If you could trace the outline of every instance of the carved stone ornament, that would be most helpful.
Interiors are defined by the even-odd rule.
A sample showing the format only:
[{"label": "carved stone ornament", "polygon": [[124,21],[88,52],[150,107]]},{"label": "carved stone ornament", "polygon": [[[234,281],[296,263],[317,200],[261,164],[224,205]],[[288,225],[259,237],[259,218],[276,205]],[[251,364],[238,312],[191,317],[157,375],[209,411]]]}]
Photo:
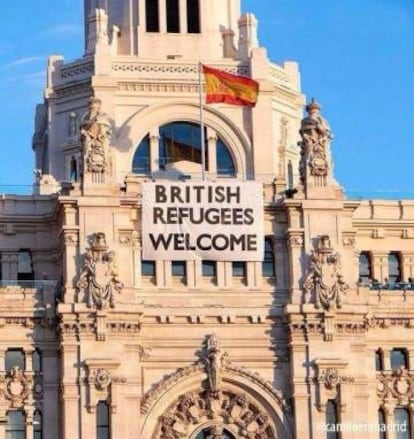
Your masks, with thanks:
[{"label": "carved stone ornament", "polygon": [[315,177],[327,177],[331,166],[330,151],[330,143],[332,139],[331,131],[327,122],[320,114],[320,105],[313,100],[306,106],[307,116],[302,120],[301,124],[300,133],[302,140],[299,144],[301,148],[301,157],[299,170],[302,184],[305,184],[308,167],[310,174]]},{"label": "carved stone ornament", "polygon": [[82,118],[80,126],[80,130],[84,161],[84,173],[94,173],[103,174],[109,171],[109,146],[111,135],[111,125],[109,119],[105,114],[101,113],[101,102],[99,99],[91,98],[88,104],[88,110]]},{"label": "carved stone ornament", "polygon": [[406,369],[400,367],[392,371],[384,371],[378,374],[377,375],[377,395],[384,404],[391,401],[398,405],[405,405],[414,398],[414,375]]},{"label": "carved stone ornament", "polygon": [[78,290],[85,293],[88,308],[94,306],[98,309],[103,309],[109,306],[114,307],[115,303],[114,292],[120,293],[125,285],[118,279],[118,272],[115,255],[114,251],[109,251],[104,233],[96,233],[93,237],[92,245],[87,251],[84,257],[83,267],[77,285]]},{"label": "carved stone ornament", "polygon": [[329,237],[323,234],[318,240],[316,251],[313,251],[309,258],[310,260],[308,273],[303,286],[306,294],[305,298],[305,302],[311,302],[313,296],[316,309],[321,307],[327,310],[336,308],[341,308],[344,297],[349,287],[344,280],[341,272],[340,255],[332,250]]},{"label": "carved stone ornament", "polygon": [[223,430],[228,428],[236,437],[252,439],[272,439],[276,437],[269,420],[269,416],[264,412],[245,394],[237,394],[225,391],[213,396],[210,392],[201,391],[182,395],[176,404],[172,407],[160,418],[156,439],[188,439],[194,432],[195,426],[220,419],[220,422],[210,427],[209,432],[211,439],[222,439]]},{"label": "carved stone ornament", "polygon": [[0,393],[3,399],[9,402],[11,408],[21,408],[24,406],[25,402],[31,394],[33,383],[33,377],[24,373],[24,372],[17,367],[14,367],[9,374],[0,377]]},{"label": "carved stone ornament", "polygon": [[111,376],[108,370],[103,368],[98,368],[94,373],[93,378],[94,384],[97,390],[103,391],[107,389],[111,383]]}]

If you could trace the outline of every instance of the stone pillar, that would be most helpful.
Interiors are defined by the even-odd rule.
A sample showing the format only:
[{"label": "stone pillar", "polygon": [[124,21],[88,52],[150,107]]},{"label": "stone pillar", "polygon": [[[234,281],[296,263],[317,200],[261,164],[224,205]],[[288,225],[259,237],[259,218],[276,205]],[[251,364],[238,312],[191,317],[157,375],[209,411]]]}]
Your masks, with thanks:
[{"label": "stone pillar", "polygon": [[[292,382],[293,386],[293,393],[292,393],[294,409],[294,413],[300,413],[300,416],[295,416],[295,437],[300,438],[319,438],[316,434],[316,425],[312,418],[312,413],[310,413],[310,408],[312,405],[310,400],[311,396],[308,386],[306,376],[306,371],[303,365],[305,364],[309,364],[309,360],[307,357],[307,344],[302,340],[292,340],[290,348],[291,350],[291,376],[294,377]],[[313,435],[311,432],[313,427]]]},{"label": "stone pillar", "polygon": [[187,25],[187,1],[185,0],[179,0],[179,6],[180,26],[180,33],[186,33],[188,32]]},{"label": "stone pillar", "polygon": [[380,283],[384,283],[386,278],[388,278],[388,253],[384,253],[372,252],[372,277]]},{"label": "stone pillar", "polygon": [[77,369],[73,366],[79,363],[78,346],[76,342],[64,342],[61,347],[62,369],[62,426],[61,439],[81,439],[80,432],[81,414],[79,411],[79,402],[80,400]]},{"label": "stone pillar", "polygon": [[152,129],[149,135],[149,154],[150,168],[150,172],[153,173],[157,172],[159,169],[159,138],[160,140],[158,128]]},{"label": "stone pillar", "polygon": [[141,246],[141,242],[138,236],[132,235],[132,253],[133,275],[133,288],[140,288],[142,283],[141,281],[142,275],[141,265],[142,261]]},{"label": "stone pillar", "polygon": [[11,251],[2,251],[2,276],[3,280],[8,281],[8,280],[13,281],[17,281],[18,269],[18,249]]},{"label": "stone pillar", "polygon": [[160,34],[166,34],[167,30],[167,25],[166,27],[167,22],[166,15],[167,17],[166,7],[166,3],[165,1],[161,1],[160,3],[159,1],[159,24]]},{"label": "stone pillar", "polygon": [[209,177],[213,179],[217,176],[217,163],[216,156],[217,142],[218,138],[216,132],[207,126],[207,158],[206,162],[208,163],[208,173]]}]

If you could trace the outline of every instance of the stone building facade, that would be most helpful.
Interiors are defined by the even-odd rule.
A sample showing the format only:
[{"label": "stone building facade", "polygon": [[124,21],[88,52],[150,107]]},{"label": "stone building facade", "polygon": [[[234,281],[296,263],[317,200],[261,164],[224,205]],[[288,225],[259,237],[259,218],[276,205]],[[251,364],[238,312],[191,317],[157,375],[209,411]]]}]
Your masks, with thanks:
[{"label": "stone building facade", "polygon": [[[33,143],[36,178],[31,196],[3,195],[0,200],[0,438],[53,439],[240,439],[411,438],[414,410],[413,339],[414,201],[349,200],[334,178],[330,148],[332,132],[317,102],[305,104],[296,63],[273,64],[258,41],[255,15],[241,13],[240,0],[85,0],[85,51],[81,59],[68,63],[56,55],[49,59],[44,103],[37,107]],[[264,260],[143,259],[142,216],[143,186],[149,182],[171,182],[182,187],[193,182],[203,185],[207,182],[225,186],[232,182],[256,182],[263,188]],[[253,78],[261,84],[258,102],[254,109],[220,104],[205,106],[206,182],[201,180],[200,147],[199,61],[221,70]],[[381,433],[374,428],[383,423],[408,427]],[[336,422],[344,427],[341,433],[324,430]]]}]

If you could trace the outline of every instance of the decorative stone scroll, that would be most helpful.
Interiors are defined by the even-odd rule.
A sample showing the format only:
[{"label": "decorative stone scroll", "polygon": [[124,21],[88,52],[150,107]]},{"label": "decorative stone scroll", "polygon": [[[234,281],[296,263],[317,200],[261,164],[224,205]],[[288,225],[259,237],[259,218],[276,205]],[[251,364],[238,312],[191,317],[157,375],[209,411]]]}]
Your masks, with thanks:
[{"label": "decorative stone scroll", "polygon": [[3,404],[5,403],[15,409],[24,407],[27,400],[32,396],[33,382],[33,373],[25,373],[18,367],[14,367],[11,371],[0,377],[0,397]]},{"label": "decorative stone scroll", "polygon": [[320,105],[313,100],[306,106],[307,116],[302,120],[301,124],[300,133],[302,140],[299,144],[301,148],[301,157],[299,170],[300,172],[300,178],[303,185],[307,184],[306,180],[308,175],[315,177],[315,181],[322,181],[322,185],[326,185],[326,178],[328,175],[331,167],[330,144],[332,137],[331,131],[327,122],[320,114]]},{"label": "decorative stone scroll", "polygon": [[86,296],[87,306],[102,309],[115,306],[114,292],[122,293],[124,285],[118,278],[118,272],[115,255],[114,251],[109,251],[104,233],[96,233],[93,237],[91,247],[87,251],[84,257],[83,267],[77,285],[79,292],[84,292]]},{"label": "decorative stone scroll", "polygon": [[80,126],[80,130],[83,153],[84,165],[84,174],[88,173],[92,174],[92,181],[96,183],[105,183],[104,175],[109,172],[109,145],[112,131],[111,124],[107,115],[101,113],[101,107],[102,103],[99,99],[91,98],[88,105],[88,110],[82,118]]},{"label": "decorative stone scroll", "polygon": [[384,406],[391,403],[402,406],[406,405],[414,399],[414,373],[404,368],[400,367],[392,371],[383,371],[377,374],[377,395],[381,401]]},{"label": "decorative stone scroll", "polygon": [[342,307],[343,300],[349,287],[344,280],[341,272],[340,255],[331,248],[329,236],[323,235],[318,238],[317,247],[312,253],[309,258],[309,267],[308,274],[303,285],[305,292],[305,302],[310,303],[313,299],[316,308],[323,308],[328,311],[331,309]]}]

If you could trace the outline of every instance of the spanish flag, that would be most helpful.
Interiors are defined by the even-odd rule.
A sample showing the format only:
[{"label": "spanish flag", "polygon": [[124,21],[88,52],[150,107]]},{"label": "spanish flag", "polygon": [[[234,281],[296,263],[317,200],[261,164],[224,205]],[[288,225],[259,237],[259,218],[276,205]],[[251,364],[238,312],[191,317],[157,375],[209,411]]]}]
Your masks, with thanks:
[{"label": "spanish flag", "polygon": [[250,78],[232,74],[216,69],[202,65],[202,67],[206,83],[206,103],[220,103],[222,102],[241,106],[254,107],[256,103],[259,89],[259,83]]}]

